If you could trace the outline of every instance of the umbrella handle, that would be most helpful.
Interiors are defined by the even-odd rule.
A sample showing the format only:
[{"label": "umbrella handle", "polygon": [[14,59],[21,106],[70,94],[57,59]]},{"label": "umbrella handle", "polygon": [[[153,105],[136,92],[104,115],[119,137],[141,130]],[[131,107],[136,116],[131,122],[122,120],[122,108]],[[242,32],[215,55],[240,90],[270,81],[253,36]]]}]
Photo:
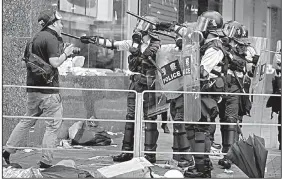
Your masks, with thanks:
[{"label": "umbrella handle", "polygon": [[241,128],[239,124],[239,120],[237,120],[237,125],[239,133],[241,136],[244,141],[245,139],[242,132]]}]

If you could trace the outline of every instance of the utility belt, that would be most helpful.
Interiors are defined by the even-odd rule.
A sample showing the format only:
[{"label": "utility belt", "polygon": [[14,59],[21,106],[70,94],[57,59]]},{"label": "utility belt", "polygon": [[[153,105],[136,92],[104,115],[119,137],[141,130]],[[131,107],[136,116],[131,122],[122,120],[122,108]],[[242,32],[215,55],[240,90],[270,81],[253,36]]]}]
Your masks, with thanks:
[{"label": "utility belt", "polygon": [[135,74],[130,76],[130,80],[133,82],[140,83],[140,84],[152,86],[154,84],[155,80],[155,76],[146,75],[140,74]]}]

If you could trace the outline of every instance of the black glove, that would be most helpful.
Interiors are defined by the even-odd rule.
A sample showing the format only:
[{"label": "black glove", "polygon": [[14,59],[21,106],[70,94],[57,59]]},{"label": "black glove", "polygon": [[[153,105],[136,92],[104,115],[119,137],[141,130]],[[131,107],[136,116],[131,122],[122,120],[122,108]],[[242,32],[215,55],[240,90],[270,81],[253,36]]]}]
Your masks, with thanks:
[{"label": "black glove", "polygon": [[80,37],[81,42],[87,44],[91,43],[95,44],[96,42],[96,38],[97,40],[96,36],[84,36]]},{"label": "black glove", "polygon": [[229,69],[233,71],[243,72],[244,70],[245,65],[243,61],[233,60],[231,60],[230,63]]},{"label": "black glove", "polygon": [[140,67],[141,59],[141,58],[136,56],[130,55],[128,57],[129,70],[133,72],[138,72],[138,67]]},{"label": "black glove", "polygon": [[131,47],[130,46],[129,51],[133,56],[139,56],[141,53],[142,52],[138,49],[140,48]]},{"label": "black glove", "polygon": [[157,30],[168,31],[170,32],[173,31],[173,24],[168,22],[161,22],[157,24],[156,27]]}]

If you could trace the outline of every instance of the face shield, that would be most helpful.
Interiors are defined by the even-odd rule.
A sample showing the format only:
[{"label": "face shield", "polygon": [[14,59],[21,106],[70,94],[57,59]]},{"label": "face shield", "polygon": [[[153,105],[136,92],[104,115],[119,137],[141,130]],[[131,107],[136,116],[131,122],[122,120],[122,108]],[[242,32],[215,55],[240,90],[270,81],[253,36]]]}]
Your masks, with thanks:
[{"label": "face shield", "polygon": [[148,31],[149,28],[151,24],[147,22],[146,22],[143,20],[139,20],[136,25],[135,31]]},{"label": "face shield", "polygon": [[208,17],[199,16],[197,22],[195,29],[195,31],[198,31],[203,32],[207,31],[209,23],[211,19],[207,18]]}]

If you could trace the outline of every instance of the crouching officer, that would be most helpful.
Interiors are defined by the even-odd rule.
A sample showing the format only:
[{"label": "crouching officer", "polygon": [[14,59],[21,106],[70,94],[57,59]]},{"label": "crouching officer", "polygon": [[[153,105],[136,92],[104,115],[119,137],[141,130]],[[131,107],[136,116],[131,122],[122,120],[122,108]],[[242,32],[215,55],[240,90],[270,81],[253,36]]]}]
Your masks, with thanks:
[{"label": "crouching officer", "polygon": [[[116,41],[97,36],[85,36],[81,37],[81,41],[85,43],[93,43],[99,45],[106,48],[116,49],[120,51],[128,51],[132,54],[128,56],[129,69],[130,71],[138,73],[130,76],[131,84],[130,82],[129,90],[136,90],[139,94],[145,90],[154,90],[155,88],[154,82],[155,78],[155,73],[156,67],[151,61],[151,60],[155,61],[157,51],[160,47],[160,41],[157,35],[153,34],[152,31],[155,27],[149,23],[142,20],[139,20],[134,31],[132,36],[132,40]],[[126,120],[132,121],[125,124],[125,129],[122,150],[127,151],[132,151],[134,144],[134,123],[133,123],[135,115],[135,99],[136,97],[134,93],[128,93],[127,100],[127,111]],[[145,123],[145,151],[156,151],[157,145],[156,143],[159,135],[157,128],[157,123]],[[155,119],[147,117],[148,108],[155,100],[154,95],[147,93],[144,96],[144,116],[145,120],[155,120]],[[117,162],[122,162],[130,160],[133,158],[133,154],[129,153],[120,153],[122,154],[113,157],[113,160]],[[152,163],[156,162],[155,154],[145,154],[145,158]],[[145,18],[150,21],[156,23],[158,22],[158,18],[150,16],[146,16]]]},{"label": "crouching officer", "polygon": [[[223,23],[223,19],[220,13],[213,11],[207,11],[202,14],[198,19],[196,29],[198,33],[202,34],[202,36],[205,40],[201,44],[200,56],[201,60],[200,67],[200,75],[203,81],[201,84],[201,88],[203,91],[224,90],[224,80],[222,77],[222,73],[224,61],[224,55],[222,43],[219,37],[223,35],[221,30]],[[209,125],[205,125],[199,124],[195,125],[187,124],[186,127],[186,131],[190,144],[192,148],[192,152],[198,152],[207,153],[210,151],[211,143],[209,135]],[[189,178],[211,178],[212,163],[208,155],[194,155],[195,161],[195,167],[191,167],[185,171],[184,175]],[[217,102],[218,102],[221,96],[213,95],[201,95],[202,105],[202,112],[201,118],[198,122],[207,122],[211,118],[215,118],[218,114]],[[174,24],[164,23],[160,23],[163,29],[172,29],[176,32],[183,35],[188,31],[185,28]]]}]

